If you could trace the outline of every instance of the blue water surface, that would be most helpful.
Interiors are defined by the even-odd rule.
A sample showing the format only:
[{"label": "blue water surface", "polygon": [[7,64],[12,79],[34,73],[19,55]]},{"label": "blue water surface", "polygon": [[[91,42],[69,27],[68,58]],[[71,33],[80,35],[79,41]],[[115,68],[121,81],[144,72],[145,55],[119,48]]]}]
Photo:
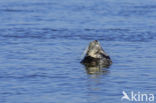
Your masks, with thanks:
[{"label": "blue water surface", "polygon": [[[0,103],[121,103],[122,91],[128,92],[128,95],[131,91],[145,93],[151,93],[156,95],[156,47],[156,0],[1,0],[0,3]],[[80,64],[82,58],[82,54],[88,44],[91,40],[99,40],[104,50],[109,54],[114,64],[101,73],[92,74],[88,73],[84,66]],[[129,101],[125,100],[124,103]]]}]

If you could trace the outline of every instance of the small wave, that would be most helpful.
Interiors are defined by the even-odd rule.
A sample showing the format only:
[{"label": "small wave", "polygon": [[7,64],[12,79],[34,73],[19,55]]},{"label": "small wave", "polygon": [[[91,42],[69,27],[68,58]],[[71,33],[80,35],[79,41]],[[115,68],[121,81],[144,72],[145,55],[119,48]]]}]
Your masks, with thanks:
[{"label": "small wave", "polygon": [[136,5],[132,6],[128,6],[122,7],[125,9],[120,10],[118,13],[118,15],[127,16],[150,16],[155,15],[156,7],[156,5]]},{"label": "small wave", "polygon": [[8,76],[4,75],[6,76],[2,75],[0,77],[2,79],[28,79],[41,78],[65,78],[65,76],[52,76],[45,74],[38,73],[40,74],[36,74],[24,75],[6,75]]},{"label": "small wave", "polygon": [[9,12],[25,12],[23,13],[30,12],[34,12],[34,10],[30,10],[18,9],[0,9],[0,11]]}]

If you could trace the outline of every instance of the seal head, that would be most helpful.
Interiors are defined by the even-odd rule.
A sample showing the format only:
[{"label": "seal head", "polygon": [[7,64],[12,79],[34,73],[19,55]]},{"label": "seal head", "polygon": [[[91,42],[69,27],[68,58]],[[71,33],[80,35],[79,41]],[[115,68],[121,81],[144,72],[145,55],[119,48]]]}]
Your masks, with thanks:
[{"label": "seal head", "polygon": [[111,65],[112,63],[110,56],[106,54],[106,53],[103,49],[100,44],[97,40],[95,40],[91,42],[90,43],[86,52],[85,56],[81,62],[83,64],[87,66],[94,66],[107,67]]}]

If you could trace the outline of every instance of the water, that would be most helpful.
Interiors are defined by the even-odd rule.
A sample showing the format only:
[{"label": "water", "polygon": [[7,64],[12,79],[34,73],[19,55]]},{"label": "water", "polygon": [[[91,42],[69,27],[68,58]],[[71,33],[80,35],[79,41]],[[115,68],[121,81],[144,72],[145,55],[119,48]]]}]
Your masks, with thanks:
[{"label": "water", "polygon": [[[122,92],[123,90],[129,93],[132,91],[136,92],[156,94],[156,83],[155,81],[156,77],[155,72],[156,74],[156,51],[155,47],[156,43],[156,0],[122,0],[118,1],[114,0],[96,0],[92,1],[84,0],[24,0],[1,0],[0,3],[0,79],[0,102],[3,103],[117,103],[121,102]],[[88,74],[84,66],[80,64],[81,56],[89,42],[96,39],[99,40],[105,51],[109,54],[113,61],[113,65],[102,73],[96,74]]]}]

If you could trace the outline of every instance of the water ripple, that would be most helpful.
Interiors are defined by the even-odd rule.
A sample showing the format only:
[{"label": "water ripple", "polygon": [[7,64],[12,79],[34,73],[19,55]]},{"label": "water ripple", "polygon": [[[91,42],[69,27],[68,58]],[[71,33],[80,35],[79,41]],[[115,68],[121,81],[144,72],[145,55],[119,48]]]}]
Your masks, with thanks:
[{"label": "water ripple", "polygon": [[47,39],[76,39],[91,40],[98,39],[96,40],[114,41],[128,41],[133,42],[131,41],[140,42],[147,42],[155,39],[156,35],[155,35],[156,33],[155,32],[147,31],[133,31],[126,29],[81,29],[52,29],[48,28],[38,29],[30,29],[17,28],[13,29],[2,29],[1,32],[0,37],[7,38],[24,38]]}]

